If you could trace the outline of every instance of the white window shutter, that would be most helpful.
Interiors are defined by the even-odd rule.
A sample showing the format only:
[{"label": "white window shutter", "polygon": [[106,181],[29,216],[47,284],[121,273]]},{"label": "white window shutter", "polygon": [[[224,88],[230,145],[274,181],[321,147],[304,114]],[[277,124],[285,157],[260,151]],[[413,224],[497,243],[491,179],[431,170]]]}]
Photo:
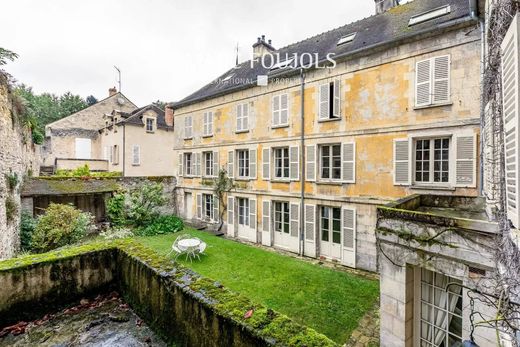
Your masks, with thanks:
[{"label": "white window shutter", "polygon": [[343,254],[342,261],[345,265],[353,267],[357,266],[356,265],[356,210],[349,208],[343,208],[342,219],[342,224],[343,232],[342,238]]},{"label": "white window shutter", "polygon": [[213,215],[213,220],[216,222],[220,222],[220,211],[219,200],[216,195],[213,195],[214,210]]},{"label": "white window shutter", "polygon": [[415,102],[416,106],[426,106],[432,104],[431,69],[431,59],[426,59],[428,60],[423,60],[416,63],[416,74],[415,97]]},{"label": "white window shutter", "polygon": [[132,164],[135,165],[139,165],[140,163],[140,146],[138,145],[133,145],[132,158]]},{"label": "white window shutter", "polygon": [[306,204],[305,207],[305,239],[309,241],[314,241],[315,237],[315,229],[316,205]]},{"label": "white window shutter", "polygon": [[329,117],[329,83],[320,85],[319,90],[319,119],[328,119]]},{"label": "white window shutter", "polygon": [[298,180],[299,178],[299,173],[300,169],[299,164],[299,147],[297,146],[291,146],[289,149],[289,155],[290,167],[289,165],[290,173],[290,179],[293,180]]},{"label": "white window shutter", "polygon": [[209,112],[207,113],[208,121],[208,131],[207,135],[212,135],[213,133],[213,112]]},{"label": "white window shutter", "polygon": [[270,201],[263,200],[262,205],[262,231],[265,232],[270,232],[270,215],[271,217],[270,210]]},{"label": "white window shutter", "polygon": [[270,148],[263,148],[262,151],[262,176],[263,180],[270,180],[270,159],[271,155],[270,152]]},{"label": "white window shutter", "polygon": [[338,119],[341,115],[341,87],[340,80],[335,80],[333,83],[334,87],[333,89],[334,93],[333,100],[334,104],[333,105],[333,116]]},{"label": "white window shutter", "polygon": [[280,124],[288,124],[288,94],[284,94],[280,96]]},{"label": "white window shutter", "polygon": [[299,203],[291,203],[290,206],[290,235],[298,238],[299,234],[299,217],[300,207]]},{"label": "white window shutter", "polygon": [[410,162],[411,164],[410,155],[410,143],[409,139],[402,139],[398,140],[396,139],[393,144],[394,148],[393,152],[394,166],[394,185],[410,185],[411,181]]},{"label": "white window shutter", "polygon": [[234,177],[234,151],[228,151],[228,164],[227,171],[229,179]]},{"label": "white window shutter", "polygon": [[208,125],[207,116],[207,112],[204,112],[203,115],[203,134],[206,135],[208,134]]},{"label": "white window shutter", "polygon": [[249,105],[248,103],[244,103],[242,106],[242,110],[243,116],[242,126],[243,130],[248,130],[250,122]]},{"label": "white window shutter", "polygon": [[342,143],[342,180],[347,183],[355,183],[355,172],[356,168],[355,161],[355,151],[356,147],[354,142],[348,143]]},{"label": "white window shutter", "polygon": [[249,199],[249,210],[250,216],[249,221],[249,225],[251,229],[256,230],[257,224],[257,212],[256,214],[257,207],[257,203],[256,199]]},{"label": "white window shutter", "polygon": [[255,149],[250,149],[249,152],[249,178],[256,179],[257,177],[257,150]]},{"label": "white window shutter", "polygon": [[202,194],[198,194],[196,195],[197,213],[197,217],[199,220],[202,219]]},{"label": "white window shutter", "polygon": [[201,153],[199,152],[200,153],[195,153],[195,157],[196,161],[195,166],[195,176],[201,176]]},{"label": "white window shutter", "polygon": [[280,124],[281,123],[280,118],[280,96],[278,95],[272,97],[272,110],[273,114],[272,117],[273,125],[276,126]]},{"label": "white window shutter", "polygon": [[242,110],[242,104],[238,104],[236,107],[236,120],[237,122],[236,126],[236,130],[239,131],[243,130]]},{"label": "white window shutter", "polygon": [[213,154],[213,176],[218,177],[219,175],[219,167],[220,169],[219,160],[219,153],[218,151],[214,151]]},{"label": "white window shutter", "polygon": [[316,150],[317,146],[315,145],[307,145],[306,148],[306,174],[305,172],[306,177],[305,177],[307,181],[316,181],[316,169],[317,159]]},{"label": "white window shutter", "polygon": [[506,200],[507,214],[508,218],[516,228],[520,228],[520,210],[518,205],[520,200],[519,183],[520,178],[519,171],[519,150],[520,102],[520,59],[518,53],[520,49],[520,19],[518,14],[514,17],[501,45],[502,55],[502,78],[503,110],[505,165],[504,171],[505,175]]},{"label": "white window shutter", "polygon": [[433,58],[433,99],[432,103],[436,104],[439,103],[447,103],[450,99],[450,55],[446,55]]},{"label": "white window shutter", "polygon": [[181,178],[184,174],[183,167],[183,155],[184,154],[180,153],[178,155],[178,174]]},{"label": "white window shutter", "polygon": [[456,163],[455,166],[455,185],[459,187],[476,187],[476,157],[477,153],[476,142],[476,134],[470,134],[468,135],[455,136]]},{"label": "white window shutter", "polygon": [[228,196],[227,201],[227,232],[229,236],[234,236],[234,225],[235,221],[234,214],[234,197]]}]

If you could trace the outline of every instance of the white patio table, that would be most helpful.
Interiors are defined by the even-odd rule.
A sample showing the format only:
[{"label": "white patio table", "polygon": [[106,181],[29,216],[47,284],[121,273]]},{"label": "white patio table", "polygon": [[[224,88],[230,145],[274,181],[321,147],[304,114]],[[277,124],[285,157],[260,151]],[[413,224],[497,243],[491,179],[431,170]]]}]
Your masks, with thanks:
[{"label": "white patio table", "polygon": [[199,251],[199,247],[201,243],[202,242],[198,239],[192,238],[186,238],[188,239],[183,239],[178,241],[178,246],[186,255],[191,260],[197,256],[197,252]]}]

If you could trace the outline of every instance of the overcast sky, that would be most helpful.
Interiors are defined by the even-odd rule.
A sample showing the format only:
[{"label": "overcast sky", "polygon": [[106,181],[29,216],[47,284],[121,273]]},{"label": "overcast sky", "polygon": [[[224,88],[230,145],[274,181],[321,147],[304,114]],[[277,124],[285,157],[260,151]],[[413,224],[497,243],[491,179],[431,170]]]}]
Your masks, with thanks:
[{"label": "overcast sky", "polygon": [[100,99],[108,96],[108,87],[116,85],[117,75],[113,67],[117,65],[122,71],[122,92],[140,107],[158,99],[165,101],[177,101],[190,94],[234,66],[235,58],[235,47],[238,42],[240,61],[248,60],[252,52],[251,46],[262,33],[272,40],[275,47],[281,47],[374,14],[374,0],[265,0],[261,1],[239,0],[129,0],[3,0],[0,5],[0,46],[18,53],[19,59],[5,68],[19,81],[32,86],[36,92],[62,93],[68,91],[85,97],[91,94]]}]

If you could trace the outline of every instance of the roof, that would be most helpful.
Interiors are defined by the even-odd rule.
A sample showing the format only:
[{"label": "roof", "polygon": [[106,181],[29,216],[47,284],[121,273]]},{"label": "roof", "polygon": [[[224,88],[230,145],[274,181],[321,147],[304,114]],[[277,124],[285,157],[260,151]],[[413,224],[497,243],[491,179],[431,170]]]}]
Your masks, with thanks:
[{"label": "roof", "polygon": [[[299,57],[304,53],[316,54],[319,61],[325,61],[328,54],[333,52],[336,61],[352,56],[366,54],[377,48],[382,49],[388,44],[395,44],[400,41],[413,39],[425,35],[434,35],[439,34],[439,30],[453,27],[462,23],[470,23],[469,0],[415,0],[405,4],[397,6],[385,12],[343,26],[276,50],[273,54],[279,53],[282,61],[286,55],[291,56],[296,53]],[[258,75],[269,75],[269,78],[297,73],[297,69],[286,69],[271,71],[263,67],[260,62],[254,62],[252,68],[250,59],[234,67],[197,91],[178,102],[169,105],[176,109],[205,100],[254,86]],[[450,13],[440,17],[412,26],[408,25],[410,17],[436,9],[446,5],[450,5]],[[342,37],[353,33],[357,33],[352,42],[338,46],[337,42]],[[232,73],[232,78],[223,83],[222,81]]]},{"label": "roof", "polygon": [[172,127],[167,125],[165,119],[165,115],[164,110],[161,109],[154,104],[150,104],[143,107],[137,109],[129,113],[122,113],[123,119],[117,123],[119,124],[123,124],[121,123],[136,125],[140,126],[144,126],[142,119],[144,113],[149,110],[153,110],[157,115],[157,128],[171,129]]}]

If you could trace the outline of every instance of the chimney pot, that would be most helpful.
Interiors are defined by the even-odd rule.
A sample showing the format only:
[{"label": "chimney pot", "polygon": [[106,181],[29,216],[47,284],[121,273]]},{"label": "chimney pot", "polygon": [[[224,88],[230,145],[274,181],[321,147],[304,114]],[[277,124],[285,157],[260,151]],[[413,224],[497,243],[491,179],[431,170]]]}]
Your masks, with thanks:
[{"label": "chimney pot", "polygon": [[272,41],[270,38],[268,41],[269,46],[270,44],[271,46]]},{"label": "chimney pot", "polygon": [[260,36],[262,37],[262,41],[265,41],[265,35]]},{"label": "chimney pot", "polygon": [[399,5],[399,0],[375,0],[376,12],[376,14],[379,14],[383,13],[392,8]]},{"label": "chimney pot", "polygon": [[113,88],[109,88],[109,97],[114,95],[117,94],[118,91],[117,91],[116,87],[111,87]]}]

